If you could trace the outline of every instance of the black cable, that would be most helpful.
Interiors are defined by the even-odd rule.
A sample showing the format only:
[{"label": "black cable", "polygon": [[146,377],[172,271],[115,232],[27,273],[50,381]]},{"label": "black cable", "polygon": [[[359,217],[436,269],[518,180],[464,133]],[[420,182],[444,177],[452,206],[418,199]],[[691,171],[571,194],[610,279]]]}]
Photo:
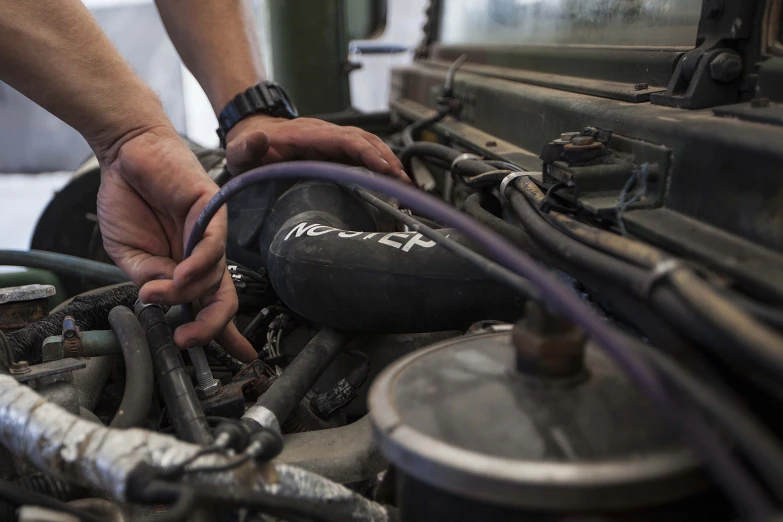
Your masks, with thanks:
[{"label": "black cable", "polygon": [[0,250],[0,265],[13,266],[20,266],[48,270],[63,275],[81,278],[100,284],[105,285],[127,282],[128,278],[119,268],[113,265],[58,253],[34,250],[25,251],[7,250]]},{"label": "black cable", "polygon": [[506,169],[504,170],[493,170],[472,176],[468,177],[463,177],[462,180],[464,183],[472,188],[479,188],[499,185],[512,171]]},{"label": "black cable", "polygon": [[0,480],[0,498],[18,506],[25,505],[32,505],[66,513],[74,516],[85,522],[102,522],[101,518],[83,510],[76,508],[49,496],[22,487],[5,480]]},{"label": "black cable", "polygon": [[488,164],[498,169],[505,169],[510,170],[516,172],[523,172],[524,170],[519,166],[513,163],[505,161],[497,160],[483,160]]},{"label": "black cable", "polygon": [[182,474],[207,473],[218,473],[232,470],[241,466],[253,460],[255,455],[249,454],[244,454],[222,465],[208,466],[186,468],[182,470]]}]

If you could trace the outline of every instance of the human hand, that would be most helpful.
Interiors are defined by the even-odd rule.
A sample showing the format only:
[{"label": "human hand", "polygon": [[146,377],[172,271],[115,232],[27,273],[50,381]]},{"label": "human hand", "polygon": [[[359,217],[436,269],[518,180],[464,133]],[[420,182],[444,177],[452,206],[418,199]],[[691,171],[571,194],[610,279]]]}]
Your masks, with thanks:
[{"label": "human hand", "polygon": [[160,126],[136,132],[118,145],[114,154],[99,158],[102,164],[101,183],[98,198],[98,218],[105,248],[110,257],[141,288],[139,296],[143,302],[171,305],[197,301],[201,308],[193,322],[180,326],[175,332],[175,341],[182,348],[203,345],[215,338],[231,354],[244,361],[254,360],[258,355],[231,321],[238,308],[238,298],[226,266],[225,255],[227,220],[225,209],[221,209],[211,221],[202,240],[187,259],[183,261],[184,244],[200,212],[218,189],[176,132],[170,126]]},{"label": "human hand", "polygon": [[255,115],[240,121],[226,136],[226,154],[228,169],[232,175],[237,175],[252,168],[276,162],[296,160],[323,160],[340,162],[365,167],[372,171],[388,175],[409,183],[410,179],[406,175],[400,162],[379,137],[355,127],[343,127],[313,118],[299,118],[290,120],[261,115]]}]

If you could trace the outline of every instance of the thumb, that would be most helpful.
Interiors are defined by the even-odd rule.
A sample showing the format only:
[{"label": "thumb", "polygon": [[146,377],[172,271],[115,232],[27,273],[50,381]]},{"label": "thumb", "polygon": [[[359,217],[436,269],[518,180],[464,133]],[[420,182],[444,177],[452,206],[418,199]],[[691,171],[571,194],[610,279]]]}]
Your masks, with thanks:
[{"label": "thumb", "polygon": [[270,146],[270,138],[264,131],[257,129],[251,129],[237,136],[226,144],[226,155],[227,167],[230,173],[234,176],[261,165],[264,157],[268,151]]}]

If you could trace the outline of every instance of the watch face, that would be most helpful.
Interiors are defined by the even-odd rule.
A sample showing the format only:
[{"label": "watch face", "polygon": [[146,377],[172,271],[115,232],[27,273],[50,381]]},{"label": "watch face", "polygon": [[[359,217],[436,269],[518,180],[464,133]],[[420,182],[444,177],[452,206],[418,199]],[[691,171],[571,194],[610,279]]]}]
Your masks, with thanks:
[{"label": "watch face", "polygon": [[288,114],[285,115],[291,118],[296,118],[299,116],[298,111],[295,105],[283,88],[279,84],[275,84],[281,97],[285,110]]},{"label": "watch face", "polygon": [[293,101],[289,98],[287,93],[280,87],[280,96],[283,100],[283,102],[288,110],[290,117],[295,118],[299,118],[299,112],[296,108]]}]

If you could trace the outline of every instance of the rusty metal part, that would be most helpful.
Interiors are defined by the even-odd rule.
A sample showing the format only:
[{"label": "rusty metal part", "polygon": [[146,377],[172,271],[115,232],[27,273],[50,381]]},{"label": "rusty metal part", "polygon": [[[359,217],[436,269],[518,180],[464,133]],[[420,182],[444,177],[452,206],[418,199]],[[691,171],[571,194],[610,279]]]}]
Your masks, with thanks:
[{"label": "rusty metal part", "polygon": [[49,298],[55,294],[55,287],[51,285],[31,284],[0,289],[0,329],[7,331],[17,330],[41,319],[48,315],[49,307]]},{"label": "rusty metal part", "polygon": [[79,327],[77,326],[76,322],[72,316],[66,316],[63,321],[63,327],[62,334],[64,354],[65,357],[79,357],[81,353],[81,343]]},{"label": "rusty metal part", "polygon": [[514,326],[513,339],[516,350],[516,366],[518,371],[531,376],[557,379],[577,377],[585,373],[584,361],[586,336],[582,330],[567,319],[553,314],[534,301],[529,301],[526,306],[526,317]]}]

